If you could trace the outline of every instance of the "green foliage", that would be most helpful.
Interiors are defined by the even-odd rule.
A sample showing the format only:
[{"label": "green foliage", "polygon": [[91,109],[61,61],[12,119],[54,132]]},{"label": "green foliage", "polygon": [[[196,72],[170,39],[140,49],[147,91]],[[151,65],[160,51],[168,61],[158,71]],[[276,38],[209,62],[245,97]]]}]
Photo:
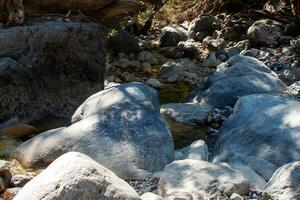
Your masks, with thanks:
[{"label": "green foliage", "polygon": [[113,28],[108,30],[108,35],[107,33],[108,37],[116,37],[118,35],[118,31],[115,29]]}]

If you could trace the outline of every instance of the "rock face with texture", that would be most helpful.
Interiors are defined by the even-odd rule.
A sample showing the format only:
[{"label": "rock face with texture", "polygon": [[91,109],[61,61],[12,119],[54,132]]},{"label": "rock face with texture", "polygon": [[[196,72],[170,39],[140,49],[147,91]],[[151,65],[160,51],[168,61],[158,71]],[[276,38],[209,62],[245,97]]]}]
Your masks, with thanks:
[{"label": "rock face with texture", "polygon": [[181,25],[178,25],[174,26],[168,26],[163,28],[162,31],[160,39],[160,45],[161,47],[176,46],[181,41],[183,41],[187,39],[188,37],[188,33],[186,27],[185,27]]},{"label": "rock face with texture", "polygon": [[250,26],[247,33],[249,38],[253,43],[258,44],[270,46],[275,46],[279,44],[278,40],[281,35],[282,35],[281,24],[275,21],[267,19],[263,19],[263,20],[256,21],[251,27]]},{"label": "rock face with texture", "polygon": [[72,200],[76,199],[79,200],[98,199],[121,200],[139,200],[139,196],[126,182],[119,178],[112,172],[93,160],[89,157],[83,154],[74,152],[70,152],[61,156],[56,160],[45,170],[24,186],[14,199],[17,200],[54,200],[52,199],[61,200]]},{"label": "rock face with texture", "polygon": [[[197,17],[190,23],[189,30],[189,37],[201,41],[202,38],[202,41],[205,37],[203,36],[206,35],[207,36],[212,34],[215,28],[214,27],[216,23],[217,19],[213,16],[205,15],[201,15]],[[202,36],[199,40],[199,35],[204,35]]]},{"label": "rock face with texture", "polygon": [[105,56],[106,52],[104,48],[105,42],[102,33],[102,29],[99,25],[91,23],[61,22],[45,21],[41,22],[33,21],[23,26],[4,29],[0,29],[0,93],[5,95],[0,95],[0,124],[16,116],[21,120],[26,119],[26,123],[32,126],[31,121],[39,121],[39,125],[43,119],[41,115],[45,116],[50,115],[59,118],[69,118],[83,100],[92,94],[103,89],[104,84],[105,62]]},{"label": "rock face with texture", "polygon": [[159,100],[157,92],[150,87],[140,83],[128,83],[130,84],[117,85],[95,94],[88,98],[77,110],[72,118],[72,125],[66,128],[61,128],[45,132],[27,141],[18,147],[14,156],[27,167],[36,167],[48,165],[59,156],[70,151],[76,151],[84,153],[114,172],[122,178],[130,179],[143,177],[148,175],[153,172],[160,171],[169,163],[174,160],[174,148],[171,134],[168,126],[159,113]]},{"label": "rock face with texture", "polygon": [[186,78],[190,78],[188,79],[192,81],[197,81],[198,76],[197,75],[195,72],[197,71],[197,67],[190,58],[183,58],[181,59],[173,60],[169,61],[163,65],[161,67],[159,73],[159,79],[164,81],[171,82],[182,81]]},{"label": "rock face with texture", "polygon": [[300,162],[298,161],[299,162],[295,162],[287,164],[281,167],[276,171],[267,185],[263,195],[265,199],[287,200],[296,200],[300,199]]},{"label": "rock face with texture", "polygon": [[193,160],[183,160],[179,161],[175,161],[168,165],[165,169],[162,175],[158,185],[158,192],[161,196],[166,198],[174,192],[187,192],[191,194],[194,200],[208,199],[225,194],[229,196],[234,193],[237,193],[242,195],[248,192],[249,188],[249,184],[247,180],[240,172],[233,170],[228,166],[224,164],[222,165],[218,165],[211,163],[203,161]]},{"label": "rock face with texture", "polygon": [[208,147],[204,140],[199,140],[194,142],[189,146],[181,149],[176,152],[176,159],[178,160],[191,159],[196,160],[209,161],[208,154]]},{"label": "rock face with texture", "polygon": [[300,102],[283,97],[273,96],[269,94],[256,94],[242,97],[235,106],[234,112],[223,124],[218,133],[218,138],[216,142],[213,155],[214,157],[214,162],[243,163],[249,167],[266,180],[269,180],[277,168],[287,163],[300,160],[300,114]]},{"label": "rock face with texture", "polygon": [[244,56],[237,55],[232,57],[227,64],[222,64],[218,67],[217,72],[213,75],[209,77],[208,84],[205,89],[194,93],[194,97],[193,101],[197,103],[201,102],[210,104],[214,107],[218,107],[233,106],[236,102],[238,98],[246,95],[258,93],[279,93],[286,89],[285,84],[279,79],[277,75],[261,62],[255,58]]},{"label": "rock face with texture", "polygon": [[132,35],[125,30],[119,27],[115,29],[112,29],[109,37],[108,36],[107,47],[108,51],[112,51],[113,53],[117,53],[121,52],[127,54],[133,53],[137,53],[140,49],[138,42],[138,40]]}]

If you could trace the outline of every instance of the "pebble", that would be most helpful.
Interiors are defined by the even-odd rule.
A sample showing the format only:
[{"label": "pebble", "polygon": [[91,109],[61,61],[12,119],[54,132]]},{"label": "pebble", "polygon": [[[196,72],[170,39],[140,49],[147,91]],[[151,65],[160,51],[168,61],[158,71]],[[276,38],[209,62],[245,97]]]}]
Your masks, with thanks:
[{"label": "pebble", "polygon": [[244,198],[240,195],[236,193],[234,193],[230,196],[230,200],[244,200]]}]

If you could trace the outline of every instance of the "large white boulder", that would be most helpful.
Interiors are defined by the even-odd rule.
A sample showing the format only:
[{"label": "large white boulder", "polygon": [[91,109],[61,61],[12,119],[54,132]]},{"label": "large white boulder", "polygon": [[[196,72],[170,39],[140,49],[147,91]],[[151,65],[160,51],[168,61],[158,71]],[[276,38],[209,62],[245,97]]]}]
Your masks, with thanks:
[{"label": "large white boulder", "polygon": [[131,200],[140,200],[139,195],[124,181],[115,175],[115,174],[87,156],[83,154],[75,152],[70,152],[63,155],[57,159],[45,170],[24,186],[14,199],[15,200],[75,200]]},{"label": "large white boulder", "polygon": [[72,123],[69,127],[56,129],[42,133],[20,145],[15,152],[15,157],[24,165],[28,167],[42,167],[48,165],[59,156],[70,151],[75,151],[84,153],[115,173],[122,178],[129,179],[133,179],[145,177],[151,175],[153,172],[162,171],[166,165],[174,160],[174,147],[172,138],[169,127],[160,114],[160,109],[158,93],[152,88],[141,83],[131,83],[127,84],[113,86],[90,97],[78,108],[72,118]]},{"label": "large white boulder", "polygon": [[279,168],[274,174],[268,183],[266,187],[266,189],[263,194],[264,198],[268,199],[269,198],[279,200],[296,200],[300,199],[300,162],[298,161],[299,162],[295,162],[287,164]]}]

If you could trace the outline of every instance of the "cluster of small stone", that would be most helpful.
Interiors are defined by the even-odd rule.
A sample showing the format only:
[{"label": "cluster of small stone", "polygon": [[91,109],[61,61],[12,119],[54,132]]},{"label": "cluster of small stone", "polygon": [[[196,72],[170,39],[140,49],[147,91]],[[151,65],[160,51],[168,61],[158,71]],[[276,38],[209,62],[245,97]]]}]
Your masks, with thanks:
[{"label": "cluster of small stone", "polygon": [[152,177],[147,177],[149,178],[138,180],[129,180],[127,181],[129,185],[133,187],[138,194],[141,195],[148,192],[157,193],[157,186],[159,179]]}]

